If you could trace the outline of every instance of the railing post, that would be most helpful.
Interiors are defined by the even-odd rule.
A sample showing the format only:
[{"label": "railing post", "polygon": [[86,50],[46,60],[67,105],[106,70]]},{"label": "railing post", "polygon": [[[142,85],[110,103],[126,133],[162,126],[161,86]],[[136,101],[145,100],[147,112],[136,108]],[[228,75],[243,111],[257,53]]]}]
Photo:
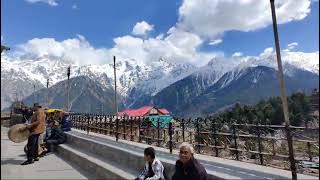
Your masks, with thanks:
[{"label": "railing post", "polygon": [[113,123],[112,125],[113,121],[112,123],[113,116],[108,115],[109,121],[109,135],[112,136],[113,134]]},{"label": "railing post", "polygon": [[75,120],[75,128],[78,129],[79,129],[79,126],[80,116],[77,116]]},{"label": "railing post", "polygon": [[[297,172],[295,171],[297,170],[295,161],[294,156],[293,144],[292,140],[291,127],[286,125],[285,127],[286,131],[288,144],[289,148],[289,155],[290,167],[292,174],[292,179],[297,179],[296,176]],[[291,153],[290,151],[291,149]]]},{"label": "railing post", "polygon": [[117,116],[115,116],[116,120],[116,132],[115,137],[116,135],[116,140],[118,143],[118,137],[119,139],[118,134],[119,136],[118,132],[119,124],[119,120]]},{"label": "railing post", "polygon": [[259,154],[260,164],[263,165],[263,156],[261,152],[262,152],[261,136],[260,127],[260,122],[257,126],[257,130],[258,140],[258,146]]},{"label": "railing post", "polygon": [[93,115],[94,121],[93,119],[94,123],[94,132],[96,133],[100,132],[98,130],[99,125],[98,127],[98,117],[95,113],[95,115]]},{"label": "railing post", "polygon": [[212,123],[213,136],[215,149],[215,156],[218,157],[219,157],[218,146],[217,148],[218,144],[217,137],[217,132],[216,123],[214,120]]},{"label": "railing post", "polygon": [[79,128],[80,130],[84,130],[83,127],[86,122],[83,122],[87,120],[83,120],[86,118],[86,115],[82,114],[80,118],[79,124]]},{"label": "railing post", "polygon": [[185,121],[183,118],[181,123],[182,127],[182,137],[184,143],[185,141]]},{"label": "railing post", "polygon": [[141,142],[141,120],[139,116],[138,121],[138,142]]},{"label": "railing post", "polygon": [[235,146],[236,151],[235,149],[236,152],[236,160],[239,160],[239,154],[238,149],[237,138],[235,124],[232,124],[233,131],[233,135]]},{"label": "railing post", "polygon": [[99,127],[99,131],[101,135],[103,131],[102,128],[102,115],[99,115],[99,120],[100,122]]},{"label": "railing post", "polygon": [[160,120],[158,117],[157,122],[157,135],[158,133],[157,141],[157,143],[158,141],[157,146],[160,146]]},{"label": "railing post", "polygon": [[133,118],[131,117],[129,118],[130,124],[130,140],[133,141]]},{"label": "railing post", "polygon": [[201,150],[200,147],[200,129],[199,118],[197,118],[196,121],[197,137],[197,151],[200,155]]},{"label": "railing post", "polygon": [[90,118],[88,114],[87,119],[87,134],[89,134],[90,128]]},{"label": "railing post", "polygon": [[172,142],[172,132],[173,134],[172,122],[170,122],[169,125],[169,145],[170,153],[172,154],[173,143]]},{"label": "railing post", "polygon": [[[150,123],[152,130],[153,135],[152,136],[152,143],[155,142],[155,128],[152,123],[152,120]],[[153,120],[154,120],[154,119],[153,118]]]},{"label": "railing post", "polygon": [[149,144],[151,144],[150,141],[151,143],[150,134],[150,124],[151,122],[149,118],[147,118],[147,134],[146,132],[147,136],[147,139],[145,135],[146,140],[147,144],[151,145]]},{"label": "railing post", "polygon": [[[309,157],[309,161],[313,162],[312,161],[312,157],[311,148],[311,143],[309,142],[307,142],[307,149],[308,153],[307,151]],[[305,129],[306,127],[305,132],[308,132],[308,128],[309,130],[307,121],[305,121]]]},{"label": "railing post", "polygon": [[[163,131],[163,143],[166,144],[166,130],[167,128],[164,128]],[[168,131],[169,131],[169,127],[168,126]]]},{"label": "railing post", "polygon": [[126,134],[127,136],[126,132],[126,128],[127,130],[126,125],[126,117],[123,117],[123,122],[122,120],[123,124],[123,139],[127,140],[126,139]]},{"label": "railing post", "polygon": [[102,116],[104,117],[104,135],[108,134],[107,133],[107,129],[106,131],[107,127],[107,116],[106,115]]}]

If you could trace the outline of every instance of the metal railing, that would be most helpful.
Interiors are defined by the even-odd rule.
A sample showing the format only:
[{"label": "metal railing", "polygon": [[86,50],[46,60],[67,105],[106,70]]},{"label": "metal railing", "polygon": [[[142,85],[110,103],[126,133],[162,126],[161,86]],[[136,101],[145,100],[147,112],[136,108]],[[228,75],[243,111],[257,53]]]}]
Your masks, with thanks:
[{"label": "metal railing", "polygon": [[71,118],[74,128],[82,130],[88,133],[93,132],[116,137],[116,141],[120,139],[128,140],[168,148],[171,154],[174,148],[177,148],[180,143],[184,142],[188,142],[194,146],[197,153],[210,155],[218,157],[229,158],[242,161],[251,162],[263,165],[268,165],[277,167],[276,162],[285,165],[283,169],[290,169],[290,163],[296,164],[299,160],[312,161],[313,157],[319,156],[319,128],[299,127],[290,126],[290,128],[293,139],[295,154],[295,158],[294,162],[289,162],[288,145],[286,134],[287,129],[282,125],[241,124],[231,123],[233,124],[222,124],[215,122],[211,118],[184,119],[175,119],[177,123],[172,123],[164,124],[158,119],[153,119],[156,125],[152,124],[152,119],[141,117],[123,117],[106,115],[86,114],[72,114]]}]

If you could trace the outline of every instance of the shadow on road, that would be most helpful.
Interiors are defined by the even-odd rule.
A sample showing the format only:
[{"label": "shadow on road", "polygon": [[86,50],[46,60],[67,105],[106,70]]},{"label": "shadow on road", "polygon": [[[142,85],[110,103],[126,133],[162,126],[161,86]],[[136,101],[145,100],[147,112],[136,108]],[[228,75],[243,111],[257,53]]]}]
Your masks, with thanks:
[{"label": "shadow on road", "polygon": [[19,165],[24,161],[22,160],[18,160],[11,158],[10,159],[2,160],[1,161],[1,165],[13,164],[14,165]]}]

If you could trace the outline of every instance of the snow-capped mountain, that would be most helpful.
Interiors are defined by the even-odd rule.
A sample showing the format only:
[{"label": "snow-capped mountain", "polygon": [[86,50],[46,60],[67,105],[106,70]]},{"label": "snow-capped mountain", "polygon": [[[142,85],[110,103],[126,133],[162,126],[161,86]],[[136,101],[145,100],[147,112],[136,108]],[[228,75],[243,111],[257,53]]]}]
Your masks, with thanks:
[{"label": "snow-capped mountain", "polygon": [[[277,62],[275,56],[271,54],[269,55],[264,54],[258,57],[247,57],[219,58],[212,59],[206,66],[202,67],[187,77],[170,85],[162,90],[154,96],[138,99],[134,106],[138,107],[144,104],[152,103],[172,110],[175,114],[184,115],[196,115],[200,115],[205,112],[210,113],[226,105],[239,101],[243,103],[254,103],[261,99],[272,96],[277,96],[279,92],[277,74]],[[319,69],[318,52],[311,55],[307,53],[299,53],[297,55],[289,53],[284,53],[282,58],[283,62],[283,66],[287,90],[288,94],[298,91],[308,91],[313,88],[317,88],[319,84]],[[301,61],[308,63],[302,65]]]},{"label": "snow-capped mountain", "polygon": [[[44,57],[33,59],[15,60],[7,56],[2,56],[1,65],[1,84],[6,88],[1,88],[2,95],[1,108],[8,107],[14,99],[17,92],[22,98],[30,95],[33,91],[33,85],[35,85],[37,90],[46,87],[47,78],[49,78],[49,87],[63,80],[67,79],[67,67],[71,65],[71,77],[86,76],[95,81],[101,84],[104,89],[109,89],[114,87],[114,73],[113,64],[95,65],[80,65],[70,61],[63,61],[54,57]],[[117,82],[117,91],[125,99],[122,99],[124,104],[126,104],[126,97],[133,99],[143,94],[149,95],[154,94],[173,83],[191,74],[195,69],[195,67],[189,64],[181,64],[171,63],[160,57],[159,61],[148,64],[139,64],[134,59],[130,59],[116,62]],[[24,82],[24,86],[20,87],[21,83],[17,83],[16,79],[19,79]],[[135,92],[139,92],[138,96]]]},{"label": "snow-capped mountain", "polygon": [[[209,94],[226,88],[243,77],[248,68],[262,67],[266,67],[277,70],[277,63],[274,53],[264,53],[256,57],[236,57],[226,58],[220,57],[214,58],[208,62],[206,66],[200,67],[196,67],[190,64],[186,64],[170,62],[164,58],[148,63],[139,63],[134,59],[128,59],[117,61],[116,65],[117,77],[117,93],[119,93],[121,103],[127,108],[150,104],[167,106],[154,97],[161,97],[163,101],[165,96],[171,97],[167,100],[175,99],[176,103],[168,106],[169,109],[174,108],[179,105],[192,103],[194,98],[200,96],[204,93]],[[102,91],[109,91],[114,88],[114,73],[113,64],[91,65],[83,65],[77,64],[71,61],[62,60],[56,57],[44,56],[35,58],[25,57],[22,59],[14,59],[2,54],[1,59],[1,109],[8,107],[18,94],[19,100],[33,94],[35,84],[36,91],[45,87],[48,77],[50,80],[50,86],[67,79],[67,67],[71,65],[71,77],[75,77],[84,76],[101,85]],[[282,54],[282,58],[284,70],[286,76],[295,78],[302,72],[309,72],[319,77],[319,52],[312,53],[292,52],[284,52]],[[257,73],[250,82],[258,85],[261,74]],[[167,89],[174,89],[175,95],[168,95]],[[34,94],[31,98],[37,98]],[[81,79],[76,82],[80,83]]]}]

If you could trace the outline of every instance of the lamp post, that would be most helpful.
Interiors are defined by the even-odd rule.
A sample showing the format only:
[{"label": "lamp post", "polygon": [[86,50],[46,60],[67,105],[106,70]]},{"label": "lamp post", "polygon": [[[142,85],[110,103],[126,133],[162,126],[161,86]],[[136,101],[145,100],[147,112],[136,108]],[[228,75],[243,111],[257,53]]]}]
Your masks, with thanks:
[{"label": "lamp post", "polygon": [[292,138],[290,127],[289,115],[288,104],[285,89],[285,84],[283,74],[283,70],[282,66],[280,50],[278,33],[275,9],[274,0],[270,0],[272,17],[273,23],[274,38],[275,42],[276,53],[278,68],[278,78],[279,80],[281,97],[283,110],[285,122],[285,125],[287,136],[289,151],[289,157],[292,175],[292,179],[295,180],[297,179],[296,165],[295,164],[293,147]]},{"label": "lamp post", "polygon": [[114,63],[114,81],[115,91],[114,102],[115,114],[117,117],[118,112],[117,99],[117,88],[116,73],[116,57],[115,56],[113,57]]},{"label": "lamp post", "polygon": [[70,75],[70,65],[67,69],[67,78],[68,76],[67,83],[67,111],[69,111],[69,93],[70,87],[69,89],[70,83],[69,85]]},{"label": "lamp post", "polygon": [[32,103],[36,103],[35,89],[35,84],[32,86],[34,87],[33,96],[33,100],[34,102]]},{"label": "lamp post", "polygon": [[49,93],[48,89],[49,85],[49,77],[47,80],[47,87],[46,85],[47,89],[47,106],[49,106]]}]

